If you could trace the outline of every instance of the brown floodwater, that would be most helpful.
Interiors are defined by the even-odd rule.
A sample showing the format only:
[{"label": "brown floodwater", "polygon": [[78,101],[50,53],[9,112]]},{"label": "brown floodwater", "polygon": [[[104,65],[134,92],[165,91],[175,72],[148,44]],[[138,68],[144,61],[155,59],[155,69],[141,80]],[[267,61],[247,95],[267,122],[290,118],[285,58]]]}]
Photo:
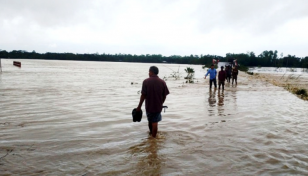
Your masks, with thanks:
[{"label": "brown floodwater", "polygon": [[[65,61],[21,60],[22,68],[13,67],[13,60],[2,59],[3,71],[0,75],[0,175],[143,175],[302,175],[308,175],[308,102],[298,98],[284,89],[259,80],[240,72],[237,87],[227,84],[224,91],[209,91],[208,79],[203,80],[204,71],[200,65],[159,64]],[[167,82],[170,92],[165,103],[169,108],[162,115],[163,119],[159,124],[159,135],[157,139],[149,137],[146,117],[144,114],[141,122],[132,122],[131,111],[138,105],[142,81],[148,77],[148,70],[151,65],[157,65],[160,70],[159,77],[169,77],[173,71],[180,71],[181,79],[167,78]],[[186,75],[184,70],[187,66],[195,68],[195,84],[186,84],[184,79]]]}]

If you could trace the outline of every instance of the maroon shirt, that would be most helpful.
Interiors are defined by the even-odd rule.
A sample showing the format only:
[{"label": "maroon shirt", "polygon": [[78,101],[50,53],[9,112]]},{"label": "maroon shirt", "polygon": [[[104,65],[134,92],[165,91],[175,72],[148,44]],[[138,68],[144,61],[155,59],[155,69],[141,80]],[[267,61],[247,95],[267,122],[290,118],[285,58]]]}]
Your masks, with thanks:
[{"label": "maroon shirt", "polygon": [[218,78],[220,81],[224,81],[225,80],[227,75],[225,71],[219,71]]},{"label": "maroon shirt", "polygon": [[146,96],[145,103],[146,112],[149,113],[158,113],[162,111],[163,99],[163,97],[168,95],[169,93],[168,87],[167,86],[164,80],[161,79],[157,76],[151,76],[143,81],[142,89],[141,93]]}]

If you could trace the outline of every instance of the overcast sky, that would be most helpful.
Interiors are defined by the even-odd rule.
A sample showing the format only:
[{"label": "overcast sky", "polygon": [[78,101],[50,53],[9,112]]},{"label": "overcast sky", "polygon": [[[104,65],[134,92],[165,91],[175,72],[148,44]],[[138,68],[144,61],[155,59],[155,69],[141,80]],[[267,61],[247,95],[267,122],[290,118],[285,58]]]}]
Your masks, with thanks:
[{"label": "overcast sky", "polygon": [[277,50],[285,55],[289,54],[301,57],[308,56],[308,0],[0,0],[0,49],[9,51],[18,50],[36,51],[42,53],[48,52],[101,53],[150,54],[175,55],[208,54],[225,56],[226,53],[245,53],[251,50],[258,55],[265,50]]}]

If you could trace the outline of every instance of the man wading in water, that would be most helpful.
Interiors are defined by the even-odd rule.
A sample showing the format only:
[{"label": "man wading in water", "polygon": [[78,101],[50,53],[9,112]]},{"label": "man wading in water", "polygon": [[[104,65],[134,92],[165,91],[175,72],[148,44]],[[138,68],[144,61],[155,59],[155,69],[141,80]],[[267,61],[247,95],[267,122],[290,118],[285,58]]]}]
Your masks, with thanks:
[{"label": "man wading in water", "polygon": [[225,80],[227,76],[227,74],[224,70],[224,68],[225,67],[221,66],[221,71],[219,71],[218,75],[218,79],[219,89],[218,87],[219,91],[222,84],[222,90],[224,90]]},{"label": "man wading in water", "polygon": [[164,80],[161,79],[157,76],[159,72],[159,69],[155,66],[151,66],[149,70],[149,78],[145,79],[143,82],[140,100],[139,104],[136,111],[140,111],[143,103],[145,99],[145,107],[148,120],[148,124],[150,132],[150,133],[155,139],[158,129],[158,122],[162,120],[161,114],[163,103],[164,103],[169,92],[168,88]]},{"label": "man wading in water", "polygon": [[217,72],[215,68],[214,70],[214,66],[212,63],[211,68],[211,70],[210,68],[205,76],[205,80],[206,78],[206,77],[209,73],[210,75],[210,91],[212,87],[212,83],[214,83],[215,89],[217,88],[216,79]]},{"label": "man wading in water", "polygon": [[237,85],[237,82],[238,70],[236,65],[232,70],[232,86],[235,79],[235,85]]},{"label": "man wading in water", "polygon": [[227,74],[227,78],[226,78],[228,83],[230,83],[231,76],[231,72],[232,70],[231,66],[228,65],[228,67],[227,65],[225,70]]}]

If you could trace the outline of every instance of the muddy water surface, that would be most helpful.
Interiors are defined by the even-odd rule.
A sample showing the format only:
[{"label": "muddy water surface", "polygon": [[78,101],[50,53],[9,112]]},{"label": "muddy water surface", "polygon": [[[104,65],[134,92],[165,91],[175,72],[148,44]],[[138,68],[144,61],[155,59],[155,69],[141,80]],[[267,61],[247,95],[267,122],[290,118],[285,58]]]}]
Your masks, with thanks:
[{"label": "muddy water surface", "polygon": [[156,64],[160,70],[159,77],[168,77],[174,71],[180,70],[181,79],[167,78],[166,82],[171,93],[164,104],[169,107],[163,115],[163,121],[159,123],[159,138],[154,140],[149,136],[145,114],[141,123],[133,123],[131,119],[131,110],[138,105],[142,81],[148,76],[148,68],[153,64],[62,61],[22,60],[22,69],[12,66],[12,60],[2,59],[3,71],[0,75],[0,174],[6,175],[281,175],[308,175],[308,169],[308,103],[281,88],[258,80],[241,72],[239,74],[238,87],[227,84],[224,91],[209,91],[208,81],[202,78],[205,71],[199,66],[192,66],[196,72],[195,84],[184,84],[185,65],[169,64]]}]

